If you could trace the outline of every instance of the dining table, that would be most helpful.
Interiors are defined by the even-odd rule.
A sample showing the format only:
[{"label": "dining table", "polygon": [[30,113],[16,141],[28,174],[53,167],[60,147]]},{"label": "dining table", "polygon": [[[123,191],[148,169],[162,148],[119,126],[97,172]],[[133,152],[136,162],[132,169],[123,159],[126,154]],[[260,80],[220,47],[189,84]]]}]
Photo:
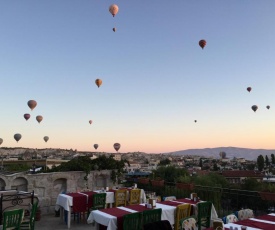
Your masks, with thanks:
[{"label": "dining table", "polygon": [[[106,193],[106,208],[108,205],[111,209],[115,201],[115,191],[118,189],[111,189],[107,191],[105,190],[85,191],[79,192],[75,192],[63,194],[59,194],[57,198],[56,203],[55,209],[56,211],[60,210],[60,218],[63,222],[64,219],[66,223],[68,228],[70,228],[71,222],[71,215],[74,211],[74,213],[79,213],[86,212],[88,208],[92,207],[92,198],[94,194],[101,193]],[[143,189],[141,189],[141,200],[142,202],[146,202],[146,197],[145,193]],[[129,197],[129,191],[133,188],[119,188],[122,189],[127,189],[128,199]],[[66,211],[66,216],[64,216],[64,211]]]},{"label": "dining table", "polygon": [[[271,213],[269,214],[263,215],[252,218],[247,219],[238,221],[233,223],[224,224],[224,229],[227,230],[232,230],[230,229],[237,230],[242,230],[242,226],[246,226],[246,230],[275,230],[275,213]],[[215,229],[211,227],[206,229],[204,230],[213,230]]]},{"label": "dining table", "polygon": [[[90,213],[87,222],[89,224],[95,223],[97,227],[97,230],[101,224],[102,225],[105,226],[107,230],[122,230],[123,222],[123,216],[131,213],[138,212],[142,212],[145,210],[150,210],[150,208],[147,208],[145,203],[141,203],[143,204],[135,205],[123,206],[114,208],[95,210]],[[186,198],[184,199],[180,199],[172,201],[167,201],[157,202],[155,208],[161,208],[162,210],[161,220],[168,220],[173,227],[175,220],[175,215],[176,207],[181,204],[188,203],[192,205],[194,214],[195,214],[197,207],[197,203],[201,202],[203,201],[197,201],[195,202],[190,199]],[[211,212],[211,218],[217,219],[217,213],[213,205]]]}]

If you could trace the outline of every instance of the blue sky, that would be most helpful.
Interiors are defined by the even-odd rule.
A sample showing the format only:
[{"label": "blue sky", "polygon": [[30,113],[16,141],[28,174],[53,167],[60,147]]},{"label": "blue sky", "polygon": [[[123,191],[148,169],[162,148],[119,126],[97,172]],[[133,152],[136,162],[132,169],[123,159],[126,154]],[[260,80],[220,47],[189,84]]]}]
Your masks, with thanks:
[{"label": "blue sky", "polygon": [[[154,1],[96,1],[50,0],[44,1],[25,0],[21,1],[0,1],[0,81],[1,89],[0,136],[4,141],[0,147],[62,148],[93,151],[93,144],[99,144],[98,151],[113,152],[113,143],[119,142],[121,146],[120,152],[141,151],[151,153],[167,152],[191,148],[230,146],[253,148],[275,148],[274,79],[275,68],[274,45],[275,30],[274,1],[235,0],[229,1],[188,1],[176,0],[172,2],[162,0]],[[113,18],[108,9],[113,2],[119,6],[119,13]],[[27,103],[32,98],[39,104],[32,112],[28,107]],[[203,51],[199,46],[198,42],[203,38],[208,42]],[[14,133],[22,133],[22,139],[17,143],[13,138]],[[98,77],[104,82],[99,89],[94,83]],[[38,114],[45,118],[39,125],[35,119]],[[31,113],[31,118],[26,122],[23,117],[23,113]],[[255,104],[260,108],[255,114],[250,108]],[[42,138],[47,135],[50,139],[46,144]],[[245,90],[249,86],[253,87],[250,93]],[[114,34],[112,30],[114,26],[117,30]],[[270,109],[266,110],[266,105],[271,105]],[[93,121],[91,126],[89,120]]]}]

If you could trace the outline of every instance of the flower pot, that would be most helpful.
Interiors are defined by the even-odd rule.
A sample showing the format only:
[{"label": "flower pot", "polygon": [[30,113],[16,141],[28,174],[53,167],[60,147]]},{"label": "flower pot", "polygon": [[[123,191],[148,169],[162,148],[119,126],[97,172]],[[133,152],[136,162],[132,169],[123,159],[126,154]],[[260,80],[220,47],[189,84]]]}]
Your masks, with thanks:
[{"label": "flower pot", "polygon": [[149,178],[139,178],[138,181],[138,183],[143,184],[149,184]]},{"label": "flower pot", "polygon": [[271,201],[275,201],[275,193],[267,192],[258,192],[262,200]]},{"label": "flower pot", "polygon": [[151,182],[152,186],[157,187],[163,187],[164,185],[164,180],[151,180]]},{"label": "flower pot", "polygon": [[189,190],[190,191],[194,189],[194,184],[190,183],[182,183],[178,182],[177,184],[176,182],[176,188],[185,190]]}]

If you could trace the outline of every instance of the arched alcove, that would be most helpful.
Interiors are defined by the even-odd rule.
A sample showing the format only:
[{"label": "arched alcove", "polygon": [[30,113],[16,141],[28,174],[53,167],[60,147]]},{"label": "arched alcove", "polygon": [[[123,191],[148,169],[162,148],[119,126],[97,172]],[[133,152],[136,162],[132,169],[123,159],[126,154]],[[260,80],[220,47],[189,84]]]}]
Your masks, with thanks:
[{"label": "arched alcove", "polygon": [[63,193],[67,191],[67,179],[63,178],[58,178],[60,179],[56,179],[53,183],[53,186],[52,197],[56,197],[61,193]]},{"label": "arched alcove", "polygon": [[21,177],[19,177],[15,179],[12,182],[11,189],[17,189],[19,191],[24,191],[28,192],[28,182],[25,178]]},{"label": "arched alcove", "polygon": [[0,179],[0,190],[5,190],[6,184],[6,183],[1,177]]}]

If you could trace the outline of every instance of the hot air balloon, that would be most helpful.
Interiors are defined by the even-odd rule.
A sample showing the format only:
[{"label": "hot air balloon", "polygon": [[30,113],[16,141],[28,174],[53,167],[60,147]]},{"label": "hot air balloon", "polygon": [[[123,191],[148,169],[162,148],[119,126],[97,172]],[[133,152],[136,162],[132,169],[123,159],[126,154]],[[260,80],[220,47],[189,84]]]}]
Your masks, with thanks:
[{"label": "hot air balloon", "polygon": [[119,8],[116,4],[112,4],[109,8],[109,12],[113,15],[113,17],[118,13],[119,9]]},{"label": "hot air balloon", "polygon": [[30,117],[30,114],[24,114],[24,117],[27,121]]},{"label": "hot air balloon", "polygon": [[3,142],[3,139],[1,137],[0,140],[0,146]]},{"label": "hot air balloon", "polygon": [[92,120],[89,120],[89,123],[92,124]]},{"label": "hot air balloon", "polygon": [[22,137],[21,134],[18,133],[14,135],[14,139],[18,142],[21,138]]},{"label": "hot air balloon", "polygon": [[99,145],[98,144],[94,144],[94,148],[97,149]]},{"label": "hot air balloon", "polygon": [[194,120],[195,124],[197,121],[198,120]]},{"label": "hot air balloon", "polygon": [[113,31],[116,32],[116,28],[114,26]]},{"label": "hot air balloon", "polygon": [[43,119],[44,118],[40,115],[38,115],[37,117],[36,115],[36,120],[40,123]]},{"label": "hot air balloon", "polygon": [[251,87],[247,87],[247,91],[249,92],[253,89]]},{"label": "hot air balloon", "polygon": [[199,42],[199,46],[203,49],[206,45],[206,40],[200,40]]},{"label": "hot air balloon", "polygon": [[265,107],[268,109],[270,109],[270,106],[268,105]]},{"label": "hot air balloon", "polygon": [[48,136],[44,136],[44,138],[43,138],[46,143],[49,139],[49,137]]},{"label": "hot air balloon", "polygon": [[251,107],[254,112],[256,112],[258,108],[258,106],[256,105],[254,105]]},{"label": "hot air balloon", "polygon": [[222,151],[222,152],[219,153],[220,157],[224,159],[226,157],[226,153]]},{"label": "hot air balloon", "polygon": [[114,143],[114,145],[113,146],[116,151],[118,151],[120,148],[120,144],[118,143]]},{"label": "hot air balloon", "polygon": [[95,82],[98,87],[100,87],[102,83],[102,80],[100,79],[96,79]]},{"label": "hot air balloon", "polygon": [[29,100],[28,103],[27,103],[31,110],[32,110],[37,106],[37,102],[34,100]]}]

